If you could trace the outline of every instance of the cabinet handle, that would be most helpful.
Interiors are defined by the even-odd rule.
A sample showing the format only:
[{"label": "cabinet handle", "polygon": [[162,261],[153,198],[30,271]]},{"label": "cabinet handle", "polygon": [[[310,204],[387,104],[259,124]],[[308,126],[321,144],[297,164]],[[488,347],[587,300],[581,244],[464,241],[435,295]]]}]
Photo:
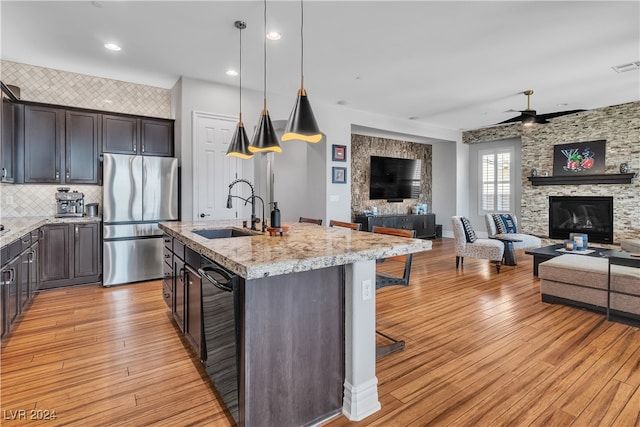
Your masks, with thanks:
[{"label": "cabinet handle", "polygon": [[56,171],[55,175],[55,179],[58,180],[60,177],[59,171]]},{"label": "cabinet handle", "polygon": [[171,256],[172,255],[166,254],[163,256],[167,259],[169,259]]},{"label": "cabinet handle", "polygon": [[143,143],[141,147],[141,152],[144,153],[145,151],[145,147]]},{"label": "cabinet handle", "polygon": [[133,145],[133,152],[136,152],[137,150],[135,145]]},{"label": "cabinet handle", "polygon": [[6,168],[3,167],[2,170],[2,177],[3,179],[7,177],[7,172]]},{"label": "cabinet handle", "polygon": [[68,169],[66,172],[66,179],[69,179],[70,177],[70,172]]},{"label": "cabinet handle", "polygon": [[79,229],[77,225],[75,227],[75,232],[76,238],[79,234]]}]

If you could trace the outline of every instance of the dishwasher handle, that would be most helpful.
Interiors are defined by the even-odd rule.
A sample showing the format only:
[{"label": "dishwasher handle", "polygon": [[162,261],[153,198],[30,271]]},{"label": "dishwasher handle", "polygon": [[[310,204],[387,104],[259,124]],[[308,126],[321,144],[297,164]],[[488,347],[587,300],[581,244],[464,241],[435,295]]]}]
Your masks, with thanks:
[{"label": "dishwasher handle", "polygon": [[[229,272],[219,267],[212,265],[206,265],[198,269],[199,274],[204,277],[208,280],[215,286],[221,290],[228,292],[232,292],[233,290],[231,283],[233,279],[233,276],[229,274]],[[210,271],[216,272],[222,276],[228,281],[225,282],[220,282],[214,278],[208,273]]]}]

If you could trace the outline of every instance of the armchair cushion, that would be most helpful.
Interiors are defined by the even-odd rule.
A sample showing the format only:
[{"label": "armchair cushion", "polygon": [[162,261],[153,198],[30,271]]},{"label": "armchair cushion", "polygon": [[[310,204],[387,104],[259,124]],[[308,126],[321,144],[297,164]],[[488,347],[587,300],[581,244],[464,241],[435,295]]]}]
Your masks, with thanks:
[{"label": "armchair cushion", "polygon": [[496,225],[497,230],[499,234],[512,233],[518,233],[517,223],[516,222],[515,217],[509,214],[492,214],[493,219]]},{"label": "armchair cushion", "polygon": [[[498,229],[497,222],[494,218],[499,215],[507,215],[503,214],[485,214],[485,220],[488,237],[492,238],[501,237],[509,237],[517,240],[521,240],[521,242],[513,242],[513,248],[517,250],[524,249],[522,250],[538,248],[541,247],[541,239],[535,236],[516,231],[515,233],[509,232],[503,232]],[[510,218],[517,231],[517,218],[511,214],[507,214]]]},{"label": "armchair cushion", "polygon": [[468,243],[472,243],[476,241],[477,237],[475,233],[469,220],[465,217],[460,217],[460,221],[461,221],[464,228],[464,232],[465,234],[466,240]]}]

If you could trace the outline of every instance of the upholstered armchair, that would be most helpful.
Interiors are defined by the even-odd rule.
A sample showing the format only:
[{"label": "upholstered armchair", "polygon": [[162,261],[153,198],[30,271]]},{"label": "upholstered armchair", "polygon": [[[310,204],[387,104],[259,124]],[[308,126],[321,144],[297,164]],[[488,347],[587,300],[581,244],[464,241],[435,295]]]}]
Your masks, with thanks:
[{"label": "upholstered armchair", "polygon": [[456,263],[456,269],[461,265],[463,265],[465,256],[483,259],[488,259],[496,265],[497,271],[499,274],[504,252],[504,243],[500,240],[481,238],[477,238],[470,224],[466,218],[458,216],[452,216],[452,225],[455,241]]},{"label": "upholstered armchair", "polygon": [[541,247],[541,239],[532,235],[520,233],[518,228],[517,219],[513,214],[485,214],[485,220],[487,232],[489,238],[506,237],[521,241],[519,242],[515,241],[512,243],[514,249],[533,249]]}]

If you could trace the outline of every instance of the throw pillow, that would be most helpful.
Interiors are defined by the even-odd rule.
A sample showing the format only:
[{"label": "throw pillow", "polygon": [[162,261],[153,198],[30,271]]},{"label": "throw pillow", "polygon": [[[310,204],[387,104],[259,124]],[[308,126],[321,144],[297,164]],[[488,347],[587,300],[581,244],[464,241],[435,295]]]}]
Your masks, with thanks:
[{"label": "throw pillow", "polygon": [[512,215],[508,214],[492,214],[497,229],[499,234],[514,233],[518,232],[516,223]]},{"label": "throw pillow", "polygon": [[461,217],[460,219],[462,223],[464,229],[466,240],[467,242],[472,243],[476,241],[477,237],[474,230],[473,229],[469,220],[465,217]]}]

